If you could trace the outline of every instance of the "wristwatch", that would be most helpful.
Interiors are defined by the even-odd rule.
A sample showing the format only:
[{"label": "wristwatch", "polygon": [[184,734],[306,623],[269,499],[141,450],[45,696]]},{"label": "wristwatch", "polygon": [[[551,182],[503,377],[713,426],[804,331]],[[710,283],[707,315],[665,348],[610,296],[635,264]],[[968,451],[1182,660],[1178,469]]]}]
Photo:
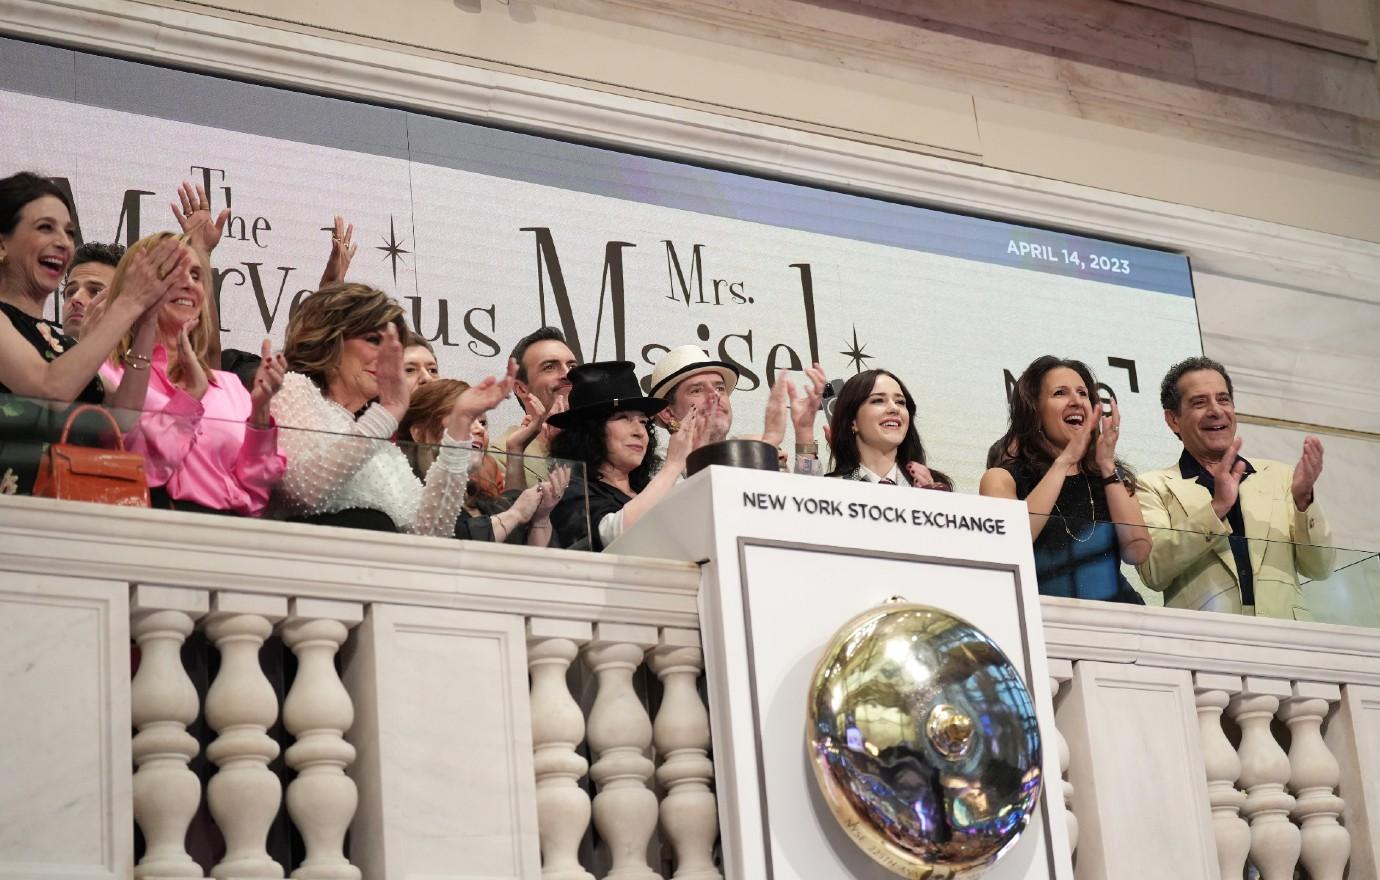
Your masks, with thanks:
[{"label": "wristwatch", "polygon": [[1114,469],[1112,474],[1101,478],[1101,485],[1107,486],[1122,482],[1122,476],[1120,473],[1119,469]]}]

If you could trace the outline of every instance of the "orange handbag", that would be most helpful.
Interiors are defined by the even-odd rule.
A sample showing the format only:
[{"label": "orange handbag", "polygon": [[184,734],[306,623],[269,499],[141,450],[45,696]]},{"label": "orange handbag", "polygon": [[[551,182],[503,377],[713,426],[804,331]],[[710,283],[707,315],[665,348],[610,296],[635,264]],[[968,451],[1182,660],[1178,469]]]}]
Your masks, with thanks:
[{"label": "orange handbag", "polygon": [[[125,451],[123,437],[116,422],[109,412],[99,406],[85,404],[73,407],[66,420],[60,441],[49,445],[41,457],[33,491],[34,496],[129,506],[150,507],[150,498],[142,454]],[[117,449],[113,450],[68,444],[68,436],[76,417],[87,410],[103,416],[114,433]]]}]

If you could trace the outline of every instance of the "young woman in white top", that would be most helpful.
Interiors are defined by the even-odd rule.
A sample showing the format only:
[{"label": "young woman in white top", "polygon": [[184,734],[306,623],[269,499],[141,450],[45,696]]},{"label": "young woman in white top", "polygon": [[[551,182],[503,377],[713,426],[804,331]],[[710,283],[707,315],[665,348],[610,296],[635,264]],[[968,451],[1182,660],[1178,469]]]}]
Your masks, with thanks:
[{"label": "young woman in white top", "polygon": [[423,481],[416,477],[402,451],[391,441],[409,405],[409,391],[404,377],[402,340],[408,335],[401,306],[381,291],[355,282],[328,285],[304,300],[289,324],[284,354],[289,372],[271,408],[280,429],[279,447],[287,454],[288,466],[274,498],[274,511],[293,521],[450,537],[463,504],[469,468],[471,422],[501,402],[512,390],[513,368],[502,382],[489,377],[460,395],[446,420],[440,451]]},{"label": "young woman in white top", "polygon": [[874,369],[859,373],[847,381],[839,393],[830,423],[831,469],[825,476],[862,481],[952,491],[953,485],[949,477],[927,465],[925,451],[915,424],[916,403],[899,378],[886,370]]}]

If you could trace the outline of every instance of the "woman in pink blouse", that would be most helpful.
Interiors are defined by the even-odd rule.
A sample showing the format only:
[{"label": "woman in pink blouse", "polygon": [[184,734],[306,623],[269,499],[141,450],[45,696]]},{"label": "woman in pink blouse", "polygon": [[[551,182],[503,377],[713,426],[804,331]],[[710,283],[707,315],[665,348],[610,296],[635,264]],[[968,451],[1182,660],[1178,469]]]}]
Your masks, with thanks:
[{"label": "woman in pink blouse", "polygon": [[126,438],[128,447],[145,455],[147,474],[155,507],[254,516],[266,509],[272,489],[285,471],[286,459],[278,449],[277,429],[270,415],[270,402],[281,386],[286,368],[281,355],[273,356],[268,339],[263,343],[263,359],[249,391],[234,374],[212,369],[207,358],[214,330],[209,288],[212,275],[207,258],[188,246],[184,237],[162,232],[133,244],[117,268],[105,307],[120,297],[127,268],[134,254],[174,237],[196,257],[193,267],[176,292],[163,301],[156,324],[141,332],[156,333],[156,343],[149,358],[137,354],[129,333],[101,371],[106,378],[117,381],[125,370],[149,371],[148,391],[139,424]]}]

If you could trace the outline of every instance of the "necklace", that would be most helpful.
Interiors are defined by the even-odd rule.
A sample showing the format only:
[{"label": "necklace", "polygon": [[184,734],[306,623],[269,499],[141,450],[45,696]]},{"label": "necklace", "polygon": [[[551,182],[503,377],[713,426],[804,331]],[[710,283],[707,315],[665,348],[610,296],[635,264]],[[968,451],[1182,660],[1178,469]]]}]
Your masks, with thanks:
[{"label": "necklace", "polygon": [[1084,543],[1092,539],[1096,531],[1097,524],[1095,520],[1095,506],[1091,489],[1091,481],[1081,472],[1077,475],[1083,478],[1088,493],[1090,528],[1086,536],[1080,537],[1069,529],[1067,517],[1060,511],[1057,503],[1053,505],[1054,512],[1058,514],[1063,528],[1067,535],[1076,542]]}]

